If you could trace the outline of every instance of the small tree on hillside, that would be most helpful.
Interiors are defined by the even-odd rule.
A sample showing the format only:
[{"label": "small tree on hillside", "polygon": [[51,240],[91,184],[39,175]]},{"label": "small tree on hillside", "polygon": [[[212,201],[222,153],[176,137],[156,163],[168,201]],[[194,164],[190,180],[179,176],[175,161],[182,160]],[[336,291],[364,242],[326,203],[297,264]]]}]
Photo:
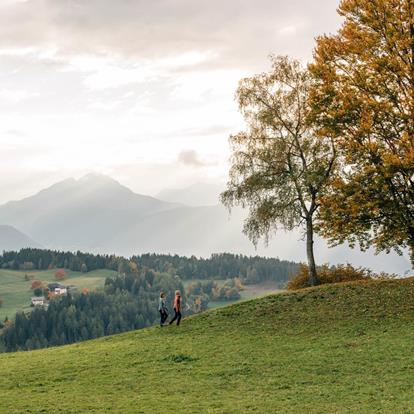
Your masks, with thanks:
[{"label": "small tree on hillside", "polygon": [[249,207],[250,213],[243,230],[256,245],[260,236],[265,236],[267,242],[271,232],[280,227],[289,231],[300,226],[305,230],[310,282],[313,286],[318,283],[314,255],[314,221],[319,207],[320,199],[324,192],[335,164],[336,154],[331,140],[321,137],[317,137],[313,128],[308,122],[309,111],[308,96],[312,81],[307,71],[301,67],[300,63],[285,57],[272,57],[272,71],[241,80],[236,94],[240,109],[244,116],[247,126],[246,131],[230,137],[233,154],[227,191],[222,194],[222,200],[229,208],[236,204]]},{"label": "small tree on hillside", "polygon": [[55,272],[54,276],[55,280],[60,281],[64,280],[65,279],[67,275],[64,269],[59,269]]},{"label": "small tree on hillside", "polygon": [[39,288],[34,289],[33,294],[34,292],[34,295],[38,297],[43,296],[43,290],[40,286]]},{"label": "small tree on hillside", "polygon": [[31,289],[34,290],[40,288],[44,287],[43,286],[43,285],[42,281],[36,280],[34,280],[31,284]]}]

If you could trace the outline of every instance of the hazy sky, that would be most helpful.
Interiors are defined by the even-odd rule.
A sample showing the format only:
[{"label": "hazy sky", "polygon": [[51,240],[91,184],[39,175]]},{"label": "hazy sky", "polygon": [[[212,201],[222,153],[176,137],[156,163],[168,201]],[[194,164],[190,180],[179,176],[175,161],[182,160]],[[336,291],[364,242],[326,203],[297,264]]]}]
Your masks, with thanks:
[{"label": "hazy sky", "polygon": [[228,135],[242,128],[243,124],[234,101],[234,94],[239,78],[268,70],[268,54],[287,54],[305,61],[311,59],[315,36],[335,31],[341,22],[336,13],[338,0],[39,0],[0,0],[0,202],[29,195],[43,187],[70,176],[78,177],[89,172],[100,172],[110,175],[138,192],[153,194],[166,187],[182,187],[197,181],[224,181],[228,167]]}]

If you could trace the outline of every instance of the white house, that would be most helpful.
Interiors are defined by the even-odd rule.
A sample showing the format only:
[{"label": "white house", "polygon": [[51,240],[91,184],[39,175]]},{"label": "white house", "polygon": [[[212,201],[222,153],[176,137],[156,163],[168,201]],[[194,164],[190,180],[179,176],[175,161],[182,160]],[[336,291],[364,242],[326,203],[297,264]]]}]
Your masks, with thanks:
[{"label": "white house", "polygon": [[41,306],[44,305],[45,301],[44,297],[42,296],[40,297],[33,297],[31,298],[31,302],[33,306],[39,306],[37,305]]},{"label": "white house", "polygon": [[54,293],[57,295],[66,295],[67,293],[67,288],[65,287],[57,287],[56,289],[55,287]]}]

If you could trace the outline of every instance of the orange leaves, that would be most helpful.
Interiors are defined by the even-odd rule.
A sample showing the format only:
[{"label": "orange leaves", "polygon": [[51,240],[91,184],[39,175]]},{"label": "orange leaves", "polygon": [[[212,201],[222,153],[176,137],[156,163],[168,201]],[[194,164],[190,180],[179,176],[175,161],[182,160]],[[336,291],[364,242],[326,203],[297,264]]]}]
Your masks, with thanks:
[{"label": "orange leaves", "polygon": [[339,179],[332,180],[330,189],[321,200],[320,231],[334,243],[346,241],[358,242],[365,247],[372,245],[379,249],[387,249],[410,245],[414,249],[414,74],[413,66],[414,52],[414,2],[410,0],[342,0],[338,11],[344,18],[344,24],[336,35],[318,38],[315,53],[315,62],[308,67],[316,80],[311,92],[312,117],[320,134],[326,134],[334,139],[343,168],[339,173]]},{"label": "orange leaves", "polygon": [[65,279],[67,275],[65,270],[63,269],[59,269],[55,272],[54,276],[55,280],[60,281]]},{"label": "orange leaves", "polygon": [[44,287],[43,286],[43,285],[42,281],[38,280],[34,280],[31,284],[31,289],[34,290],[40,288]]}]

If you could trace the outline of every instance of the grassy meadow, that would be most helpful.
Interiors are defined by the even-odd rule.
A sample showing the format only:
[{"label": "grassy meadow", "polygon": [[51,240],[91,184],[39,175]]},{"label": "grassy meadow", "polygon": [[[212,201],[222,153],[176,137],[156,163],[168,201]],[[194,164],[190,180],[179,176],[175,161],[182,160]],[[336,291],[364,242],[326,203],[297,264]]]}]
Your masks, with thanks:
[{"label": "grassy meadow", "polygon": [[[20,271],[0,269],[0,296],[3,300],[3,305],[0,309],[0,320],[4,320],[5,317],[13,318],[17,311],[26,310],[30,310],[30,299],[33,295],[31,288],[32,280],[25,280],[26,273],[35,280],[39,280],[47,284],[55,281],[54,276],[56,269],[52,270],[36,271]],[[105,278],[117,274],[110,270],[97,270],[86,273],[76,272],[66,270],[67,276],[63,282],[58,282],[67,285],[74,285],[81,289],[84,288],[93,289],[103,287]]]},{"label": "grassy meadow", "polygon": [[155,327],[58,348],[0,355],[0,413],[14,414],[29,413],[116,413],[123,414],[154,413],[174,410],[181,413],[307,413],[311,414],[330,413],[414,413],[414,279],[401,281],[356,282],[326,286],[264,297],[214,310],[183,320],[182,326]]}]

